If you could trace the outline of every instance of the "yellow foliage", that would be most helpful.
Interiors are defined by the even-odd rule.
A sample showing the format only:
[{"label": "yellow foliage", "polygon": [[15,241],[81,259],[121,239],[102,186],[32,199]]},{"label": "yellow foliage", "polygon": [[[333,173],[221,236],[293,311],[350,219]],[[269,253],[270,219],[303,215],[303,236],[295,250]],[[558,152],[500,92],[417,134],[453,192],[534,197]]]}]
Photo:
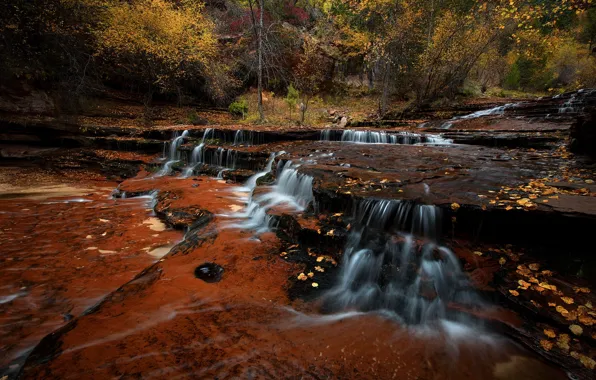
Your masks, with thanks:
[{"label": "yellow foliage", "polygon": [[206,68],[217,54],[217,41],[212,32],[214,25],[203,13],[203,6],[201,2],[188,0],[181,1],[179,6],[164,0],[139,0],[132,2],[123,2],[108,8],[106,20],[102,28],[95,33],[100,53],[105,54],[116,60],[126,58],[126,65],[145,64],[150,71],[154,85],[165,86],[170,77],[180,78],[188,75],[186,71],[195,67]]}]

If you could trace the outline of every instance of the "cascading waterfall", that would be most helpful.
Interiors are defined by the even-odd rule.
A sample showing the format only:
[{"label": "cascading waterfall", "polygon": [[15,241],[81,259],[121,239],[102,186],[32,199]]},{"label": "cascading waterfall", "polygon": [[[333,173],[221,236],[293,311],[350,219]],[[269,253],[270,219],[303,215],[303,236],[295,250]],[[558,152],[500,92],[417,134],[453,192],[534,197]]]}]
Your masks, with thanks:
[{"label": "cascading waterfall", "polygon": [[424,135],[408,132],[401,132],[389,133],[382,131],[356,130],[337,130],[325,129],[320,132],[320,141],[336,141],[365,144],[399,144],[410,145],[426,143],[437,144],[449,144],[452,140],[445,139],[437,135]]},{"label": "cascading waterfall", "polygon": [[179,150],[180,145],[184,142],[184,140],[189,134],[188,130],[186,130],[179,136],[177,135],[177,131],[171,143],[170,144],[168,156],[167,158],[168,160],[157,174],[157,176],[164,176],[170,174],[172,165],[179,161],[181,157]]},{"label": "cascading waterfall", "polygon": [[337,284],[324,297],[324,307],[330,311],[356,309],[364,311],[387,310],[406,324],[424,325],[447,321],[463,322],[466,318],[464,313],[456,311],[453,304],[463,308],[478,307],[481,303],[472,290],[456,256],[446,247],[439,245],[436,241],[440,232],[440,210],[434,206],[413,204],[408,202],[381,200],[363,200],[355,208],[353,229],[348,239]]},{"label": "cascading waterfall", "polygon": [[289,161],[284,164],[278,172],[279,173],[275,183],[267,192],[257,195],[253,194],[256,187],[257,180],[271,172],[273,163],[276,155],[271,155],[264,171],[255,175],[248,180],[244,188],[238,189],[249,193],[245,209],[237,213],[222,216],[233,218],[235,221],[226,225],[227,228],[237,228],[254,230],[258,233],[270,231],[272,218],[268,215],[268,211],[277,206],[282,206],[287,207],[294,211],[301,211],[314,201],[312,189],[313,177],[298,172],[298,166]]},{"label": "cascading waterfall", "polygon": [[473,113],[467,115],[454,117],[450,120],[442,124],[440,128],[445,129],[449,129],[453,126],[453,122],[458,120],[462,120],[473,119],[487,116],[496,115],[503,115],[507,109],[513,108],[519,105],[516,103],[510,103],[504,105],[484,110],[477,111]]},{"label": "cascading waterfall", "polygon": [[223,168],[218,175],[218,179],[222,176],[224,171],[229,170],[234,170],[237,166],[238,152],[235,150],[219,147],[214,151],[208,151],[205,149],[206,145],[205,141],[209,138],[213,136],[214,130],[210,128],[205,130],[201,143],[194,148],[191,154],[191,159],[188,166],[184,169],[183,174],[184,177],[188,177],[192,175],[196,167],[201,164],[206,164],[212,166]]}]

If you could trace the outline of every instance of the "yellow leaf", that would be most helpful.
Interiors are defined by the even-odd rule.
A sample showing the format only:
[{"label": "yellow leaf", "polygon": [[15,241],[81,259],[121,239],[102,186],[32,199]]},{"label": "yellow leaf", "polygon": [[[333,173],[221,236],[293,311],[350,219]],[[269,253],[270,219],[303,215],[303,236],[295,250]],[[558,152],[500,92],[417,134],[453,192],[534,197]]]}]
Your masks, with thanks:
[{"label": "yellow leaf", "polygon": [[562,300],[567,304],[573,304],[574,302],[574,300],[572,298],[568,297],[561,297]]},{"label": "yellow leaf", "polygon": [[551,342],[547,340],[541,340],[540,343],[544,350],[549,351],[554,347],[554,344]]},{"label": "yellow leaf", "polygon": [[303,273],[301,273],[297,276],[298,280],[305,281],[307,278],[307,276]]},{"label": "yellow leaf", "polygon": [[582,355],[580,353],[579,358],[580,362],[587,368],[591,369],[589,370],[594,370],[596,367],[596,361],[584,355]]},{"label": "yellow leaf", "polygon": [[310,278],[314,277],[314,273],[313,272],[309,272],[308,275],[309,279]]},{"label": "yellow leaf", "polygon": [[505,264],[506,263],[506,259],[503,257],[502,256],[499,260],[499,263],[501,266]]},{"label": "yellow leaf", "polygon": [[556,311],[563,315],[564,316],[569,314],[569,311],[567,310],[563,307],[559,305],[557,306],[556,307]]},{"label": "yellow leaf", "polygon": [[536,263],[533,263],[528,265],[529,269],[531,269],[533,271],[538,271],[540,267],[540,265]]},{"label": "yellow leaf", "polygon": [[451,206],[452,210],[457,211],[461,206],[457,203],[452,203]]},{"label": "yellow leaf", "polygon": [[578,325],[571,325],[569,328],[572,333],[579,336],[583,334],[583,328]]},{"label": "yellow leaf", "polygon": [[554,338],[556,337],[556,333],[553,330],[549,329],[544,329],[543,331],[546,336],[550,338]]},{"label": "yellow leaf", "polygon": [[523,280],[519,280],[518,283],[522,289],[526,290],[527,288],[531,286],[531,284]]},{"label": "yellow leaf", "polygon": [[316,288],[320,285],[318,283],[314,282],[312,283],[312,287]]},{"label": "yellow leaf", "polygon": [[484,254],[482,252],[478,251],[474,251],[473,253],[478,256],[482,256]]},{"label": "yellow leaf", "polygon": [[519,292],[515,290],[509,290],[509,293],[514,296],[516,297],[519,296]]},{"label": "yellow leaf", "polygon": [[513,207],[512,206],[508,206],[504,209],[507,211],[509,211],[513,209]]}]

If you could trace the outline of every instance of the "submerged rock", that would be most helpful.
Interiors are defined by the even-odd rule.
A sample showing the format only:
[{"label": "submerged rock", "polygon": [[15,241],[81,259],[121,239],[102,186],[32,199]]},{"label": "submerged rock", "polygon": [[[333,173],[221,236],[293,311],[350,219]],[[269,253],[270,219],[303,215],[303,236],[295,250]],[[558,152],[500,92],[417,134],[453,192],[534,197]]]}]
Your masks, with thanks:
[{"label": "submerged rock", "polygon": [[196,278],[200,279],[208,283],[215,283],[221,281],[224,271],[223,267],[214,263],[204,263],[197,267],[194,273]]}]

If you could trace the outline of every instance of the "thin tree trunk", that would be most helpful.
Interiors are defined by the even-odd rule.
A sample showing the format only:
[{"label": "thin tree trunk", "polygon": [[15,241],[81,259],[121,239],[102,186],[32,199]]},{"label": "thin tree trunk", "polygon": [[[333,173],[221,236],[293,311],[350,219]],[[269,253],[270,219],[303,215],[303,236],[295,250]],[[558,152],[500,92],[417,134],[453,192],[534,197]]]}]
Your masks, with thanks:
[{"label": "thin tree trunk", "polygon": [[380,113],[380,117],[383,117],[387,111],[388,106],[389,86],[389,80],[390,64],[388,60],[385,63],[384,73],[383,80],[383,89],[381,97],[379,109]]},{"label": "thin tree trunk", "polygon": [[259,15],[258,38],[258,103],[259,119],[262,123],[265,119],[264,115],[263,102],[263,36],[263,22],[264,4],[264,0],[259,0]]}]

